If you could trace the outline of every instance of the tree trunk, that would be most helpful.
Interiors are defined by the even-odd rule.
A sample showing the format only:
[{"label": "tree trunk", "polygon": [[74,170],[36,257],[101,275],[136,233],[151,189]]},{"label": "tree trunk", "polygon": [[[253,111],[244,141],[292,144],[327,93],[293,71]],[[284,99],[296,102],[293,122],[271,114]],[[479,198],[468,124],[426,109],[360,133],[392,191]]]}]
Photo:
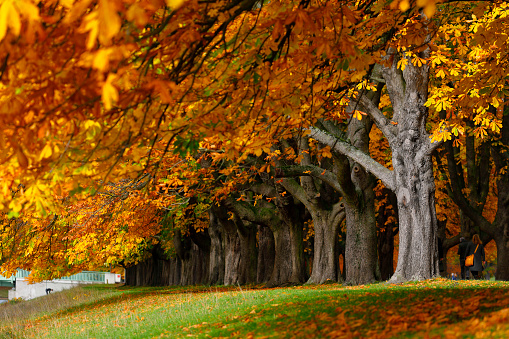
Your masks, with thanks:
[{"label": "tree trunk", "polygon": [[292,275],[292,260],[291,242],[290,227],[282,219],[275,206],[263,200],[255,207],[249,204],[230,200],[229,203],[234,210],[236,216],[241,219],[257,224],[262,224],[268,226],[271,230],[274,236],[275,248],[275,252],[274,265],[271,277],[267,283],[267,287],[271,287],[285,285],[291,283],[290,279]]},{"label": "tree trunk", "polygon": [[256,240],[257,231],[257,227],[253,224],[249,224],[238,228],[238,232],[240,241],[241,255],[241,260],[239,269],[240,271],[240,275],[239,284],[255,283],[257,275],[257,268],[258,252]]},{"label": "tree trunk", "polygon": [[182,264],[181,269],[181,276],[180,285],[184,286],[188,285],[205,284],[208,277],[209,253],[199,248],[196,244],[191,241],[190,247],[187,254],[181,259]]},{"label": "tree trunk", "polygon": [[[179,268],[177,259],[170,259],[168,260],[163,257],[162,250],[157,244],[151,251],[151,256],[142,262],[136,264],[126,268],[126,285],[133,286],[161,286],[178,285],[180,282],[180,271],[175,268]],[[178,279],[179,280],[175,281],[175,274]]]},{"label": "tree trunk", "polygon": [[301,284],[307,280],[306,267],[304,250],[303,233],[303,220],[299,220],[301,221],[296,221],[289,225],[290,229],[291,240],[292,262],[292,275],[290,278],[290,282],[297,284]]},{"label": "tree trunk", "polygon": [[266,285],[268,287],[283,286],[291,283],[290,279],[292,274],[291,245],[291,241],[290,228],[283,222],[277,227],[271,227],[274,236],[275,250],[274,267],[270,278]]},{"label": "tree trunk", "polygon": [[271,276],[274,267],[275,255],[275,244],[274,237],[272,232],[267,226],[259,225],[258,228],[258,252],[257,275],[257,283],[260,284],[268,282]]},{"label": "tree trunk", "polygon": [[[305,205],[311,216],[314,226],[314,239],[312,273],[307,283],[320,284],[326,281],[337,281],[338,277],[339,257],[337,242],[337,236],[338,228],[344,218],[344,205],[340,203],[338,193],[330,185],[337,185],[337,177],[326,167],[333,167],[326,160],[322,161],[323,168],[312,165],[312,160],[309,154],[309,139],[303,138],[298,140],[300,156],[302,157],[300,170],[293,173],[300,174],[299,181],[292,178],[284,178],[281,185],[295,198]],[[281,170],[290,177],[292,169]],[[302,270],[305,268],[304,260],[302,260]],[[310,176],[303,174],[309,172]],[[307,168],[311,170],[302,171]],[[304,258],[302,250],[302,259]],[[335,188],[340,191],[339,187]]]},{"label": "tree trunk", "polygon": [[[392,189],[396,193],[398,204],[399,228],[399,244],[398,263],[394,274],[390,281],[397,282],[428,279],[439,275],[438,259],[437,224],[435,205],[435,189],[431,153],[439,144],[432,145],[426,129],[427,109],[424,105],[428,96],[428,88],[429,66],[425,65],[418,67],[411,63],[402,71],[397,68],[398,57],[392,49],[394,59],[391,68],[383,68],[383,74],[394,111],[393,119],[396,123],[395,131],[392,127],[379,123],[383,120],[378,120],[377,124],[388,138],[392,153],[392,162],[394,169],[394,185]],[[420,53],[422,58],[429,56],[429,49]]]},{"label": "tree trunk", "polygon": [[212,208],[211,208],[209,212],[210,221],[208,231],[211,241],[210,255],[208,285],[224,285],[225,265],[225,260],[222,241],[222,235],[220,229],[221,227],[219,221]]},{"label": "tree trunk", "polygon": [[169,276],[168,285],[173,286],[180,285],[181,277],[182,265],[181,260],[178,257],[169,259],[169,265],[170,263],[169,272]]},{"label": "tree trunk", "polygon": [[341,276],[338,273],[339,269],[338,232],[338,228],[341,222],[329,222],[330,218],[315,216],[313,219],[315,232],[314,237],[313,267],[311,275],[307,282],[309,284],[321,284],[327,281],[334,282]]},{"label": "tree trunk", "polygon": [[339,276],[338,272],[339,266],[339,258],[336,258],[337,248],[337,236],[332,228],[326,226],[319,222],[315,224],[315,235],[312,270],[311,275],[306,284],[322,284],[328,282],[336,282]]},{"label": "tree trunk", "polygon": [[431,159],[429,155],[422,151],[422,144],[425,142],[429,143],[429,139],[424,132],[424,125],[418,126],[413,126],[418,118],[424,114],[419,111],[424,109],[424,99],[418,99],[416,95],[409,95],[408,100],[408,110],[404,120],[400,122],[402,127],[398,136],[400,147],[393,151],[393,164],[396,176],[396,182],[398,202],[399,226],[399,242],[398,265],[390,282],[398,282],[410,280],[420,280],[432,278],[439,274],[438,257],[437,228],[434,195],[435,190]]},{"label": "tree trunk", "polygon": [[[351,174],[348,183],[344,180],[340,181],[342,186],[353,186],[352,189],[345,189],[349,194],[344,197],[346,217],[346,233],[345,266],[347,265],[346,284],[358,285],[370,283],[380,278],[377,257],[377,247],[376,224],[374,201],[374,193],[375,181],[369,173],[354,161],[350,160],[350,167],[343,170]],[[348,126],[348,136],[354,147],[369,155],[369,135],[372,125],[371,119],[367,117],[359,121],[358,119],[352,118]],[[370,100],[378,107],[382,85]]]},{"label": "tree trunk", "polygon": [[374,282],[379,274],[377,274],[377,248],[376,225],[374,215],[374,203],[369,206],[365,206],[365,209],[357,208],[357,206],[351,206],[347,203],[345,204],[347,235],[345,253],[345,265],[347,269],[346,279],[345,283],[351,285],[360,285]]},{"label": "tree trunk", "polygon": [[283,190],[280,185],[276,184],[275,190],[278,197],[276,200],[276,207],[290,233],[290,245],[291,254],[290,258],[292,267],[291,274],[289,282],[293,284],[301,284],[305,282],[307,278],[305,268],[305,263],[303,237],[304,217],[302,212],[306,207],[296,203],[291,195],[281,196]]},{"label": "tree trunk", "polygon": [[[497,280],[505,281],[509,281],[509,232],[504,235],[499,236],[495,240],[497,247],[497,266],[495,276]],[[507,233],[507,228],[506,230]],[[506,226],[507,227],[507,223]]]},{"label": "tree trunk", "polygon": [[240,280],[240,264],[241,258],[240,239],[236,230],[231,227],[224,227],[227,225],[223,224],[223,229],[224,259],[225,263],[224,284],[227,285],[236,285]]}]

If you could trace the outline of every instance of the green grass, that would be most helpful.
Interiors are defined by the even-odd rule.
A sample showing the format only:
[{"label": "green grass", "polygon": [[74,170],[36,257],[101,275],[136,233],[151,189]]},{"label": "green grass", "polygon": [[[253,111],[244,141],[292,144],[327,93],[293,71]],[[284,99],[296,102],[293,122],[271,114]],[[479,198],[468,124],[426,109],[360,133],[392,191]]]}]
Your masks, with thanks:
[{"label": "green grass", "polygon": [[[230,337],[245,338],[312,338],[316,337],[349,338],[393,338],[436,337],[473,338],[483,332],[489,338],[509,338],[509,283],[477,281],[454,282],[442,279],[401,285],[374,284],[366,286],[346,287],[336,284],[321,286],[306,286],[270,289],[235,287],[188,287],[136,288],[105,286],[90,286],[59,293],[29,301],[0,306],[0,338],[185,338],[189,337],[210,338]],[[25,311],[21,317],[14,316],[14,309]]]}]

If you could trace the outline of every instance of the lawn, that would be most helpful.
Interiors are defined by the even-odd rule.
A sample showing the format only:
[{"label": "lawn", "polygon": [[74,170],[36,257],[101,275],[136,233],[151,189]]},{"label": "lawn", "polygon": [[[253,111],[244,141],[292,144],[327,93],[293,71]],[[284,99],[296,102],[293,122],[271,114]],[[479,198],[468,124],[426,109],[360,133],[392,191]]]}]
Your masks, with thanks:
[{"label": "lawn", "polygon": [[0,305],[0,338],[216,338],[220,337],[255,338],[425,338],[480,338],[509,338],[509,283],[484,281],[453,281],[442,279],[394,285],[382,283],[363,286],[347,287],[338,284],[267,289],[259,287],[188,287],[134,288],[97,285],[54,294],[34,300]]}]

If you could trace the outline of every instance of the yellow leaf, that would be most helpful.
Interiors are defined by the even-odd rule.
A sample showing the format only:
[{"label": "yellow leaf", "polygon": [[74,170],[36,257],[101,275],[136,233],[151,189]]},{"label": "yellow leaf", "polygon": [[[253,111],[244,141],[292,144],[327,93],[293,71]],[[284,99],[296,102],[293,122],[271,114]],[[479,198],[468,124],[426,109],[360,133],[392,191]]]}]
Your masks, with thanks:
[{"label": "yellow leaf", "polygon": [[353,114],[353,117],[360,121],[361,119],[362,121],[362,115],[366,115],[366,113],[360,112],[362,111],[355,110]]},{"label": "yellow leaf", "polygon": [[109,50],[100,49],[96,54],[94,58],[92,66],[102,72],[103,72],[108,68],[109,64],[109,56],[112,52]]},{"label": "yellow leaf", "polygon": [[117,90],[113,84],[111,83],[115,80],[116,76],[113,74],[109,74],[107,79],[104,85],[103,84],[102,94],[102,98],[103,104],[106,110],[110,110],[115,102],[118,101],[119,95]]},{"label": "yellow leaf", "polygon": [[18,12],[14,7],[11,1],[6,1],[5,4],[8,4],[9,8],[9,26],[11,27],[12,31],[12,32],[15,36],[19,36],[21,29],[21,22],[20,17]]},{"label": "yellow leaf", "polygon": [[121,20],[114,5],[115,3],[110,0],[101,0],[99,3],[99,12],[98,16],[99,24],[99,39],[101,43],[106,45],[110,44],[112,38],[119,32],[121,25]]},{"label": "yellow leaf", "polygon": [[18,212],[21,211],[22,207],[21,203],[17,200],[12,200],[9,204],[9,210],[14,212]]},{"label": "yellow leaf", "polygon": [[166,4],[171,8],[173,9],[177,9],[182,6],[185,1],[186,0],[166,0]]},{"label": "yellow leaf", "polygon": [[22,1],[18,1],[17,0],[16,5],[18,8],[20,13],[31,21],[40,21],[39,8],[29,1],[23,0]]},{"label": "yellow leaf", "polygon": [[74,1],[75,0],[60,0],[59,3],[63,6],[69,9],[73,7]]},{"label": "yellow leaf", "polygon": [[95,121],[89,120],[87,120],[84,125],[84,126],[86,130],[86,139],[88,140],[92,140],[101,130],[101,124]]},{"label": "yellow leaf", "polygon": [[400,60],[399,60],[397,64],[397,68],[403,70],[405,69],[407,64],[408,64],[408,59],[404,58]]},{"label": "yellow leaf", "polygon": [[48,144],[47,143],[41,152],[39,156],[39,161],[43,159],[51,157],[52,153],[53,153],[52,150],[51,146]]},{"label": "yellow leaf", "polygon": [[0,42],[5,37],[7,30],[7,18],[9,13],[8,12],[8,4],[7,6],[5,1],[1,6],[0,9]]},{"label": "yellow leaf", "polygon": [[434,14],[436,10],[435,4],[434,3],[430,3],[424,7],[424,14],[425,14],[427,18],[431,18]]},{"label": "yellow leaf", "polygon": [[399,3],[399,7],[402,12],[404,12],[408,10],[410,6],[410,4],[408,0],[404,0]]},{"label": "yellow leaf", "polygon": [[12,0],[8,0],[3,2],[0,8],[0,41],[3,40],[7,32],[7,26],[11,27],[14,35],[19,35],[20,31],[21,25],[19,14],[16,10],[13,5]]},{"label": "yellow leaf", "polygon": [[[75,5],[73,0],[73,4],[71,4],[70,10],[67,14],[64,19],[64,23],[69,24],[73,23],[76,20],[83,14],[85,13],[92,1],[93,0],[85,0],[81,1],[76,4]],[[65,0],[62,4],[67,7],[66,5],[69,5],[70,0]]]},{"label": "yellow leaf", "polygon": [[88,50],[92,49],[94,46],[99,33],[99,29],[98,14],[94,11],[86,16],[83,21],[83,22],[78,31],[81,33],[89,32],[87,39],[86,46]]},{"label": "yellow leaf", "polygon": [[144,27],[147,23],[149,19],[146,14],[143,8],[141,7],[136,3],[133,3],[129,8],[126,13],[126,16],[129,21],[134,21],[137,26],[140,27]]}]

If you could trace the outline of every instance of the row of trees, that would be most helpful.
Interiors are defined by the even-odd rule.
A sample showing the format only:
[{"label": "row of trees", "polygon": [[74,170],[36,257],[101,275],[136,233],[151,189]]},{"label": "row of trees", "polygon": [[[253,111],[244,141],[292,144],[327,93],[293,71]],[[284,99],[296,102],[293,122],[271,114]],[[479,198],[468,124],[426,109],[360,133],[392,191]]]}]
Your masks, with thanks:
[{"label": "row of trees", "polygon": [[[506,191],[507,173],[506,54],[507,2],[393,1],[213,1],[103,0],[59,1],[3,0],[0,5],[1,117],[0,141],[4,148],[0,166],[3,218],[0,243],[2,269],[12,271],[18,267],[32,269],[35,279],[48,278],[108,263],[128,267],[128,278],[132,284],[246,283],[267,281],[270,285],[341,280],[338,257],[344,256],[343,279],[350,284],[362,284],[390,277],[391,282],[427,279],[438,275],[438,237],[446,250],[459,243],[459,236],[481,232],[484,242],[494,240],[497,247],[497,279],[509,279],[509,233]],[[396,232],[398,236],[398,262],[393,273],[392,254]]]}]

